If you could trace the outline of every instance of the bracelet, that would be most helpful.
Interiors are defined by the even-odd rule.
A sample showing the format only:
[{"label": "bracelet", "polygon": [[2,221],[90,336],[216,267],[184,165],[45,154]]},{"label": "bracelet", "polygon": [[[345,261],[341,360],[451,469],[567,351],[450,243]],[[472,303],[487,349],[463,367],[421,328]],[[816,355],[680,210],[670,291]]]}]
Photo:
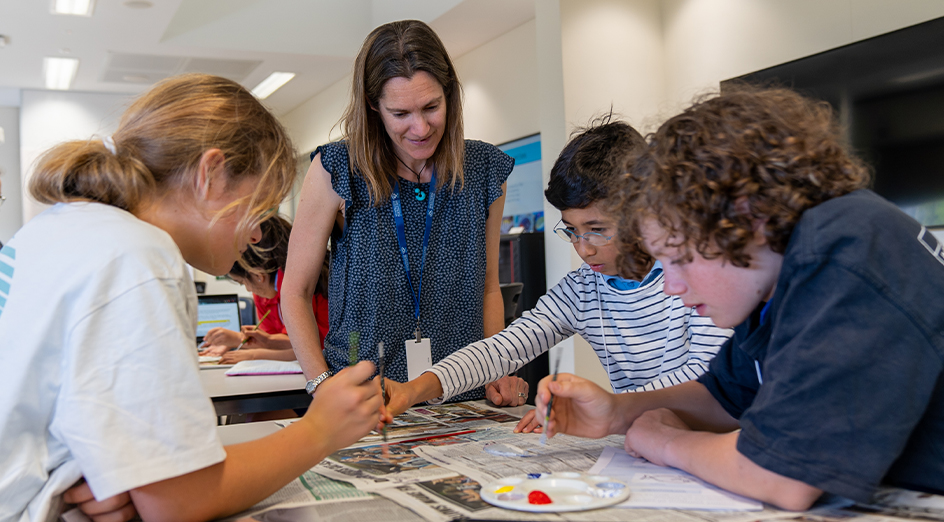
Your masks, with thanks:
[{"label": "bracelet", "polygon": [[319,375],[315,378],[307,381],[305,389],[306,393],[312,396],[315,392],[318,386],[331,375],[328,371],[326,371]]}]

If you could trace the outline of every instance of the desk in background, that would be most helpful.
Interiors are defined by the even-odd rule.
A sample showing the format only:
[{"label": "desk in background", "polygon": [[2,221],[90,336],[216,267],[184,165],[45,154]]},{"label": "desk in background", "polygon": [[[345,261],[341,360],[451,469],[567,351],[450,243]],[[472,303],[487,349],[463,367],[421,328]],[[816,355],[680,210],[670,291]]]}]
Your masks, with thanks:
[{"label": "desk in background", "polygon": [[307,408],[312,399],[305,391],[306,379],[303,374],[237,376],[227,377],[224,369],[209,368],[200,371],[201,382],[205,392],[212,401],[217,415],[231,415],[291,409]]}]

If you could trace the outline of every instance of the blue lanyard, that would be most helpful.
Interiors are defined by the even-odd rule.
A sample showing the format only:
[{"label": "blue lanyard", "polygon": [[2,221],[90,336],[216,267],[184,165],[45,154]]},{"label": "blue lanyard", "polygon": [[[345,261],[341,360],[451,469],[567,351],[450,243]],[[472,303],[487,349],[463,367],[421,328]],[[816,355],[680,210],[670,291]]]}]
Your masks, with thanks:
[{"label": "blue lanyard", "polygon": [[393,187],[392,200],[393,211],[399,248],[405,271],[408,284],[414,304],[414,313],[417,323],[415,334],[418,342],[421,336],[419,327],[420,315],[420,297],[422,282],[422,276],[428,245],[434,209],[436,190],[436,173],[433,169],[430,184],[427,205],[425,229],[423,239],[421,261],[417,288],[415,292],[412,283],[405,233],[405,227],[400,199],[399,182],[395,183]]}]

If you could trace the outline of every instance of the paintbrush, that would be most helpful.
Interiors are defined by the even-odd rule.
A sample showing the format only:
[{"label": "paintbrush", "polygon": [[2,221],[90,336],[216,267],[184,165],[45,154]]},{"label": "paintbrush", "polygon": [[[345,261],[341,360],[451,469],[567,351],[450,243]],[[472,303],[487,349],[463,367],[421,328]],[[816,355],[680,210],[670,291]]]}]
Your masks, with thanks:
[{"label": "paintbrush", "polygon": [[[250,339],[250,337],[245,337],[240,343],[233,351],[237,351],[245,345]],[[256,326],[254,330],[258,330],[258,326],[265,320],[271,311],[270,309],[261,317]]]},{"label": "paintbrush", "polygon": [[351,332],[349,335],[349,366],[356,365],[359,359],[359,354],[358,350],[359,346],[359,340],[360,336],[359,332]]},{"label": "paintbrush", "polygon": [[[541,435],[540,442],[542,445],[547,443],[547,431],[554,397],[553,393],[549,391],[550,395],[547,406],[544,427]],[[554,365],[552,382],[556,382],[558,376],[561,354],[558,352]]]},{"label": "paintbrush", "polygon": [[[377,348],[378,352],[380,383],[382,394],[382,398],[386,403],[385,383],[384,379],[385,367],[385,358],[384,345],[382,341],[380,341]],[[386,459],[389,457],[389,451],[386,422],[384,422],[382,426],[382,433],[383,445],[381,450],[383,458]]]}]

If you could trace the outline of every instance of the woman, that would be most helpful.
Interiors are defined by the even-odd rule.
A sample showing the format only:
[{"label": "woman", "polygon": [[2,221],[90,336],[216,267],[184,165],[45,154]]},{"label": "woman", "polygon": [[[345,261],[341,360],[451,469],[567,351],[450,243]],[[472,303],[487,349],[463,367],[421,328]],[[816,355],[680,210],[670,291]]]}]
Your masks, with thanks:
[{"label": "woman", "polygon": [[[313,401],[305,417],[271,437],[224,448],[217,435],[215,414],[201,387],[192,339],[196,328],[196,297],[187,264],[211,274],[224,275],[249,244],[260,239],[259,221],[291,190],[295,175],[294,154],[285,130],[246,89],[227,79],[204,75],[188,75],[164,80],[132,104],[112,137],[59,144],[41,157],[29,186],[33,198],[53,206],[26,224],[1,251],[4,303],[0,313],[0,365],[9,373],[0,383],[0,520],[49,520],[56,517],[62,501],[79,504],[88,513],[111,511],[113,519],[128,519],[136,508],[144,520],[203,520],[224,517],[248,508],[290,482],[332,452],[357,440],[377,423],[382,402],[378,380],[366,381],[375,370],[368,362],[349,369],[328,383],[329,391]],[[86,482],[63,493],[84,476]]]},{"label": "woman", "polygon": [[[282,319],[281,303],[281,291],[292,224],[281,216],[275,216],[261,223],[262,238],[255,247],[245,252],[240,262],[234,264],[228,275],[232,279],[253,293],[257,316],[265,318],[257,325],[245,325],[240,333],[221,327],[210,329],[204,337],[205,350],[200,352],[201,356],[222,356],[220,364],[231,364],[245,360],[264,359],[294,361],[295,356]],[[327,267],[325,263],[319,276],[312,302],[312,307],[320,334],[323,339],[328,330]],[[242,345],[242,350],[232,350]]]},{"label": "woman", "polygon": [[[503,329],[503,307],[498,280],[498,252],[505,183],[514,161],[492,145],[463,139],[460,85],[452,63],[436,33],[420,21],[398,21],[378,27],[367,38],[356,58],[351,100],[342,119],[343,141],[320,146],[315,152],[302,191],[290,245],[282,310],[296,354],[314,390],[319,382],[348,363],[355,348],[359,359],[377,360],[377,342],[385,342],[387,377],[401,382],[463,346]],[[330,236],[332,242],[329,293],[329,333],[322,346],[309,305]],[[499,397],[499,403],[523,404],[520,390]],[[424,361],[408,368],[406,346]],[[480,389],[455,398],[461,400],[483,397]],[[394,208],[402,219],[399,234]]]}]

